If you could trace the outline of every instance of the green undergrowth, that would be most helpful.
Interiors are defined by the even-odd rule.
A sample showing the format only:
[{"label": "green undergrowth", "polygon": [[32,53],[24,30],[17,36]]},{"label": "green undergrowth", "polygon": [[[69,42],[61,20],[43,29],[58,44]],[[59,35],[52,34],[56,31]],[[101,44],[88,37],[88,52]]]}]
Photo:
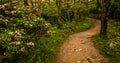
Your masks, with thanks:
[{"label": "green undergrowth", "polygon": [[[3,19],[1,19],[0,26],[0,59],[0,63],[53,63],[54,58],[56,53],[56,51],[60,44],[62,44],[63,40],[65,40],[69,35],[74,33],[77,32],[83,31],[88,29],[89,28],[93,25],[93,22],[90,20],[86,18],[87,19],[82,19],[78,21],[77,22],[73,21],[64,22],[60,28],[57,27],[59,26],[53,25],[52,25],[43,18],[39,18],[37,17],[33,14],[29,14],[29,18],[30,16],[31,18],[26,20],[22,18]],[[6,23],[5,23],[1,21],[5,21],[6,20],[10,22]]]},{"label": "green undergrowth", "polygon": [[[44,47],[46,47],[42,49],[45,51],[40,53],[44,53],[43,54],[44,57],[41,57],[42,61],[42,62],[39,63],[54,63],[54,59],[57,52],[57,49],[64,41],[70,34],[76,33],[82,31],[84,31],[91,27],[93,23],[91,20],[87,19],[84,20],[80,20],[79,22],[72,21],[74,22],[68,22],[64,23],[62,27],[59,29],[57,27],[53,27],[51,28],[52,32],[51,36],[47,37],[43,37],[38,41],[41,41],[37,43],[40,44],[42,44],[40,43],[44,44]],[[44,56],[46,55],[47,57]]]},{"label": "green undergrowth", "polygon": [[94,40],[93,38],[96,47],[100,50],[100,52],[104,55],[109,59],[108,63],[120,63],[120,59],[119,61],[120,57],[120,26],[119,22],[120,24],[119,20],[110,20],[111,26],[110,24],[110,29],[108,31],[108,40],[105,40],[99,37],[101,36],[98,34],[95,36],[94,35]]}]

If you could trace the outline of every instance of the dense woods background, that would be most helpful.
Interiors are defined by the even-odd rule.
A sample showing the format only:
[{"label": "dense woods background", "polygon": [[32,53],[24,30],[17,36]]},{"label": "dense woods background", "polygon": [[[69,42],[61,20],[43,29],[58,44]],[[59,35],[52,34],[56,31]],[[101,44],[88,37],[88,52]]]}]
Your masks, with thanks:
[{"label": "dense woods background", "polygon": [[[89,28],[93,25],[93,21],[86,17],[89,17],[99,19],[100,19],[102,24],[101,28],[100,35],[98,34],[94,37],[95,43],[104,55],[105,55],[110,59],[109,62],[112,63],[118,63],[120,62],[119,57],[120,59],[120,49],[119,51],[120,45],[120,20],[120,1],[118,0],[0,0],[0,63],[53,63],[57,48],[66,37],[70,34],[77,32],[83,31]],[[110,25],[106,24],[110,23]]]}]

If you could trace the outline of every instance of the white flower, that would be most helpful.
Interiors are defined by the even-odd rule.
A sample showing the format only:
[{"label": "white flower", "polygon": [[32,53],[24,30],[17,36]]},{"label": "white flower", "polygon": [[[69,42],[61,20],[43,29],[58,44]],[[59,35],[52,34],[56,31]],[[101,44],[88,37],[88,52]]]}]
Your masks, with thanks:
[{"label": "white flower", "polygon": [[27,5],[26,10],[30,12],[31,10],[32,9],[28,6]]},{"label": "white flower", "polygon": [[3,20],[6,22],[8,22],[8,19]]},{"label": "white flower", "polygon": [[21,33],[18,32],[17,34],[20,36],[21,36]]},{"label": "white flower", "polygon": [[21,44],[20,41],[17,41],[9,43],[11,45],[20,45]]},{"label": "white flower", "polygon": [[15,32],[16,34],[20,36],[22,35],[20,32],[16,31]]},{"label": "white flower", "polygon": [[9,22],[8,19],[5,19],[4,22],[6,24]]},{"label": "white flower", "polygon": [[5,7],[9,5],[7,3],[3,5],[5,6]]},{"label": "white flower", "polygon": [[3,19],[1,18],[0,18],[1,21]]},{"label": "white flower", "polygon": [[31,27],[34,25],[30,24],[28,25]]},{"label": "white flower", "polygon": [[91,2],[93,0],[88,0],[88,2]]},{"label": "white flower", "polygon": [[3,18],[5,17],[2,15],[0,15],[1,20]]},{"label": "white flower", "polygon": [[16,6],[12,7],[15,9],[16,9]]},{"label": "white flower", "polygon": [[13,35],[14,32],[8,32],[8,34]]},{"label": "white flower", "polygon": [[17,40],[16,45],[20,45],[20,41],[18,41]]},{"label": "white flower", "polygon": [[26,45],[30,46],[34,46],[34,43],[32,42],[27,43]]},{"label": "white flower", "polygon": [[47,31],[48,35],[49,34],[53,32],[50,30]]},{"label": "white flower", "polygon": [[47,23],[45,23],[45,26],[49,26],[49,24]]},{"label": "white flower", "polygon": [[18,31],[15,31],[16,34]]},{"label": "white flower", "polygon": [[5,51],[3,55],[6,55],[6,53]]},{"label": "white flower", "polygon": [[45,24],[46,28],[47,27],[51,24],[47,22]]},{"label": "white flower", "polygon": [[25,47],[23,47],[19,50],[22,51],[26,50],[25,49]]},{"label": "white flower", "polygon": [[36,21],[37,21],[37,19],[33,20]]},{"label": "white flower", "polygon": [[14,11],[11,11],[12,16],[13,15],[18,11],[13,10]]},{"label": "white flower", "polygon": [[5,9],[5,5],[1,5],[1,9]]},{"label": "white flower", "polygon": [[23,25],[27,26],[29,24],[26,23]]},{"label": "white flower", "polygon": [[21,38],[23,36],[19,36],[15,35],[14,38]]}]

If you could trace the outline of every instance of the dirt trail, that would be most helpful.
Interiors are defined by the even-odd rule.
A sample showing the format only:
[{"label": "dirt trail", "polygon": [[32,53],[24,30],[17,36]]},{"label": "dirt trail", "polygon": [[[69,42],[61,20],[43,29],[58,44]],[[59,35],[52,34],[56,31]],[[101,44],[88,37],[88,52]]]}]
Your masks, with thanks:
[{"label": "dirt trail", "polygon": [[98,20],[93,19],[95,22],[94,26],[90,29],[86,31],[71,35],[62,45],[59,49],[59,51],[57,55],[57,57],[55,63],[104,63],[108,62],[106,60],[98,51],[94,46],[91,40],[91,37],[97,33],[100,29],[100,21]]}]

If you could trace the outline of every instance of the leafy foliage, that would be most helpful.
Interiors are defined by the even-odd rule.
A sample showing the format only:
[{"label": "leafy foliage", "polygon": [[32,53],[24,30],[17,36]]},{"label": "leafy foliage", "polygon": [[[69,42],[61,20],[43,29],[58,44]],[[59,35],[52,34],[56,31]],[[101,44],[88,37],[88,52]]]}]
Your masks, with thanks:
[{"label": "leafy foliage", "polygon": [[120,6],[119,8],[120,4],[120,1],[118,0],[114,0],[114,1],[111,8],[110,17],[115,19],[119,19],[120,17]]},{"label": "leafy foliage", "polygon": [[118,23],[120,22],[117,20],[113,20],[111,21],[110,21],[112,25],[113,26],[109,26],[111,27],[108,32],[108,38],[109,36],[108,40],[101,39],[99,36],[99,34],[94,37],[95,42],[96,46],[100,49],[102,54],[106,55],[109,59],[109,63],[119,63],[120,62],[119,57],[120,59],[120,49],[119,51],[120,47],[120,42],[119,44],[120,40],[120,34],[119,30],[120,32],[120,27]]},{"label": "leafy foliage", "polygon": [[[70,22],[66,21],[62,21],[62,24],[59,29],[57,23],[58,14],[58,10],[55,2],[51,2],[51,4],[45,3],[47,2],[42,2],[42,9],[37,8],[31,5],[29,6],[23,5],[23,3],[21,2],[15,2],[12,0],[7,0],[0,2],[0,40],[0,63],[38,63],[52,63],[55,55],[56,53],[56,49],[69,34],[85,30],[92,26],[92,22],[88,19],[87,18],[81,19],[79,20],[75,18],[74,20]],[[42,13],[38,10],[41,10],[45,12],[42,12]],[[40,12],[41,14],[41,18],[39,15]]]}]

